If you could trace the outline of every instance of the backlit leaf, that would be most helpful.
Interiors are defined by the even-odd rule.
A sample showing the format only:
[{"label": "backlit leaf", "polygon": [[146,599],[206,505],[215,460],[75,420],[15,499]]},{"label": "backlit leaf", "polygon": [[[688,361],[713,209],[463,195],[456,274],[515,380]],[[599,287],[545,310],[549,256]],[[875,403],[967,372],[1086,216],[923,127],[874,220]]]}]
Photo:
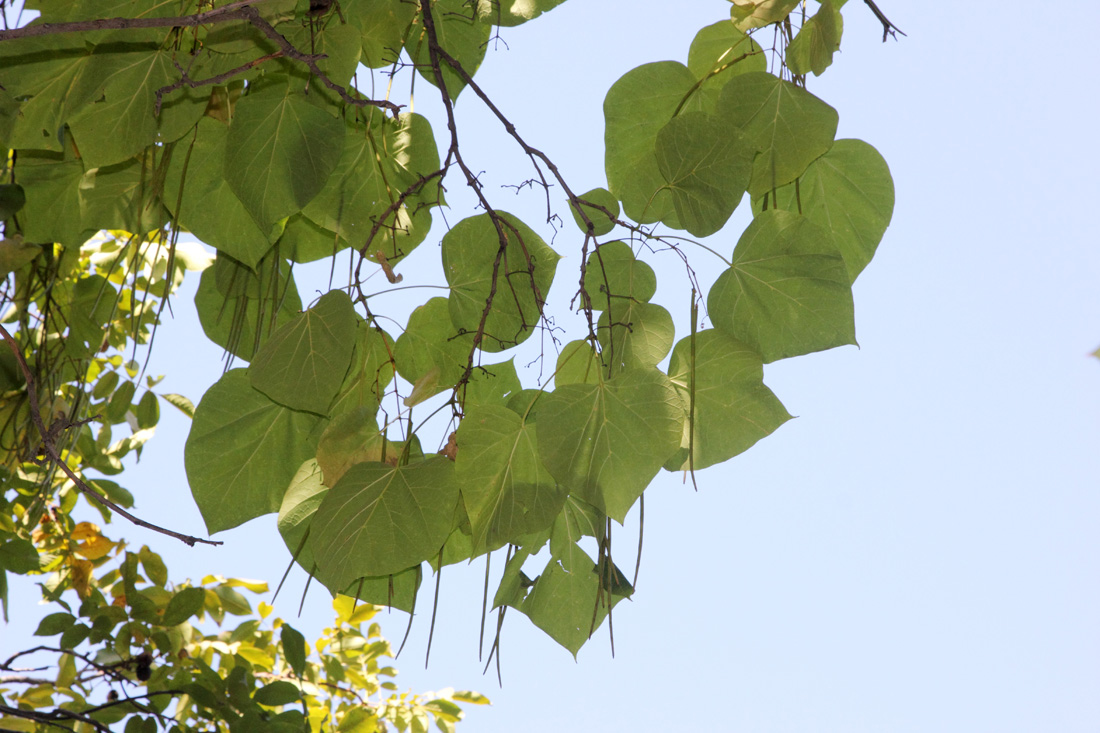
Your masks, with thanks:
[{"label": "backlit leaf", "polygon": [[762,355],[765,363],[855,342],[853,303],[849,278],[844,261],[825,233],[808,219],[782,210],[771,210],[756,217],[743,234],[734,251],[732,266],[719,276],[708,296],[708,311],[715,326],[730,336],[749,345]]},{"label": "backlit leaf", "polygon": [[355,341],[357,318],[349,296],[341,290],[332,290],[322,296],[315,306],[277,329],[256,353],[250,371],[252,386],[277,402],[293,409],[325,414],[340,388],[350,364]]},{"label": "backlit leaf", "polygon": [[540,456],[554,478],[576,495],[601,509],[620,522],[663,464],[678,448],[682,432],[682,408],[672,385],[666,376],[652,368],[626,371],[601,384],[566,384],[541,398],[536,432]]},{"label": "backlit leaf", "polygon": [[310,542],[314,556],[325,574],[337,587],[345,587],[359,577],[398,573],[437,554],[452,530],[453,509],[460,496],[454,478],[454,463],[445,457],[431,457],[402,466],[393,466],[377,463],[363,463],[353,466],[325,495],[311,525]]},{"label": "backlit leaf", "polygon": [[295,411],[273,402],[251,386],[247,370],[237,369],[228,372],[205,393],[197,408],[185,450],[185,467],[193,495],[208,529],[212,533],[237,526],[252,518],[278,510],[289,482],[303,462],[314,453],[321,418],[311,414]]}]

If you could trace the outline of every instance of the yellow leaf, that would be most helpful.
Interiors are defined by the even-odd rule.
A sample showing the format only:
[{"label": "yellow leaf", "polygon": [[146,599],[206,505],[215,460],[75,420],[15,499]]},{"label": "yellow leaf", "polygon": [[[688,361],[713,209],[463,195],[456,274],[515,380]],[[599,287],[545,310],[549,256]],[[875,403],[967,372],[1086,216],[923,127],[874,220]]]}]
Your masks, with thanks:
[{"label": "yellow leaf", "polygon": [[93,568],[93,564],[88,560],[72,558],[70,566],[72,586],[81,598],[86,598],[90,596],[91,592],[90,584]]}]

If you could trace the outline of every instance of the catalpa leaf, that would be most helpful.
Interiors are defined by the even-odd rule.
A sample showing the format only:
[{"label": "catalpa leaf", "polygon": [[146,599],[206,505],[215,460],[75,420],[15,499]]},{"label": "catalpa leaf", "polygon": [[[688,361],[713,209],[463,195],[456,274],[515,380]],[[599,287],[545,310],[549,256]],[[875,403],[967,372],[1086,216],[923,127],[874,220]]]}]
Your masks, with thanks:
[{"label": "catalpa leaf", "polygon": [[483,333],[478,348],[490,352],[499,352],[521,343],[530,336],[538,322],[552,282],[559,256],[536,233],[512,215],[498,211],[498,219],[485,214],[463,219],[442,238],[442,257],[445,276],[450,287],[449,308],[451,320],[458,329],[469,334]]},{"label": "catalpa leaf", "polygon": [[612,85],[604,101],[605,129],[605,166],[609,190],[622,202],[625,214],[636,222],[647,223],[672,220],[674,212],[672,199],[658,165],[655,149],[658,133],[671,119],[695,83],[696,79],[686,66],[677,62],[663,61],[640,66],[628,72]]},{"label": "catalpa leaf", "polygon": [[[709,329],[696,333],[694,348],[694,381],[692,377],[692,337],[683,338],[674,348],[669,366],[669,376],[683,402],[685,421],[681,449],[664,467],[670,471],[700,469],[720,463],[743,452],[791,418],[783,406],[763,381],[763,362],[761,356],[748,346],[715,329]],[[692,387],[694,386],[694,429],[686,420],[691,409]],[[693,449],[694,461],[689,458],[689,445]]]},{"label": "catalpa leaf", "polygon": [[800,175],[814,159],[825,153],[833,143],[839,117],[832,107],[798,86],[767,73],[755,72],[736,76],[723,87],[717,109],[717,117],[741,132],[746,143],[757,150],[749,192],[755,196],[792,181]]},{"label": "catalpa leaf", "polygon": [[273,400],[293,409],[325,414],[340,389],[350,364],[355,342],[357,318],[349,296],[341,290],[333,290],[323,295],[315,306],[277,329],[256,353],[250,372],[252,386]]},{"label": "catalpa leaf", "polygon": [[679,399],[668,377],[653,368],[624,371],[613,379],[597,384],[565,384],[540,399],[536,433],[540,457],[555,479],[583,500],[594,505],[621,523],[629,510],[660,468],[679,447],[682,431],[683,416]]},{"label": "catalpa leaf", "polygon": [[559,487],[539,459],[534,426],[503,406],[481,406],[470,409],[459,426],[457,438],[458,447],[455,475],[471,525],[473,547],[476,554],[494,550],[525,535],[549,529],[565,498],[565,491]]},{"label": "catalpa leaf", "polygon": [[696,237],[709,236],[723,227],[744,194],[751,176],[754,150],[743,142],[740,134],[706,113],[686,110],[666,124],[657,135],[656,150],[658,166],[668,186],[680,225]]},{"label": "catalpa leaf", "polygon": [[447,458],[435,456],[399,467],[378,463],[362,463],[352,466],[324,497],[312,523],[309,543],[320,571],[337,587],[345,587],[360,577],[398,573],[437,555],[453,528],[453,516],[459,493],[454,478],[454,463]]},{"label": "catalpa leaf", "polygon": [[743,234],[734,251],[732,266],[719,276],[708,296],[708,311],[715,326],[733,338],[746,343],[761,354],[765,363],[847,344],[855,344],[854,309],[849,278],[844,261],[825,233],[808,219],[782,210],[771,210],[756,217]]},{"label": "catalpa leaf", "polygon": [[235,369],[226,373],[204,395],[197,408],[185,448],[185,467],[193,495],[209,531],[213,533],[237,526],[255,517],[277,511],[290,481],[302,463],[313,455],[317,439],[316,430],[323,420],[318,416],[293,410],[273,402],[251,386],[247,370]]},{"label": "catalpa leaf", "polygon": [[226,142],[226,152],[223,163],[225,180],[263,232],[268,231],[277,221],[301,210],[323,187],[338,163],[342,154],[345,128],[344,123],[310,101],[304,93],[289,93],[278,85],[271,85],[244,96],[237,102]]},{"label": "catalpa leaf", "polygon": [[[892,178],[885,160],[872,146],[860,140],[837,140],[827,153],[813,162],[799,179],[797,191],[793,184],[777,189],[773,200],[778,208],[801,213],[824,230],[842,255],[853,282],[872,258],[890,222],[894,205],[894,190]],[[754,202],[754,212],[761,208]]]},{"label": "catalpa leaf", "polygon": [[600,245],[589,256],[585,271],[584,286],[592,302],[592,309],[609,311],[611,299],[628,298],[642,302],[648,301],[655,294],[657,281],[653,269],[643,261],[636,259],[630,246],[624,242],[614,241]]}]

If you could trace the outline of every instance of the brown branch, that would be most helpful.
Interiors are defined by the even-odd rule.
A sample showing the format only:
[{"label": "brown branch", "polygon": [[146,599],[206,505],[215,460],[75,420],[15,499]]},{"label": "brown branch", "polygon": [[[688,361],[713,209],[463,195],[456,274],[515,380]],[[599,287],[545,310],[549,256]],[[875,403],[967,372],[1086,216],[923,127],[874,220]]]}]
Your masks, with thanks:
[{"label": "brown branch", "polygon": [[284,56],[281,50],[261,57],[223,73],[205,79],[197,80],[190,78],[186,71],[178,63],[173,62],[181,74],[180,79],[173,83],[160,88],[156,92],[156,101],[154,111],[155,116],[159,116],[162,107],[163,95],[173,92],[185,86],[196,88],[200,86],[221,84],[244,72],[256,67],[266,61]]},{"label": "brown branch", "polygon": [[897,40],[896,34],[899,33],[903,36],[907,36],[904,32],[890,21],[877,6],[873,0],[863,0],[865,2],[883,26],[883,42],[886,42],[888,36],[892,36]]},{"label": "brown branch", "polygon": [[56,447],[51,429],[44,424],[38,403],[35,380],[24,358],[20,346],[8,331],[0,324],[0,334],[8,344],[22,371],[27,385],[31,416],[42,438],[42,447],[51,461],[60,468],[81,492],[109,510],[123,516],[134,524],[177,539],[192,547],[197,543],[201,543],[216,546],[224,542],[208,540],[176,532],[148,522],[128,512],[89,487],[67,464],[60,456]]}]

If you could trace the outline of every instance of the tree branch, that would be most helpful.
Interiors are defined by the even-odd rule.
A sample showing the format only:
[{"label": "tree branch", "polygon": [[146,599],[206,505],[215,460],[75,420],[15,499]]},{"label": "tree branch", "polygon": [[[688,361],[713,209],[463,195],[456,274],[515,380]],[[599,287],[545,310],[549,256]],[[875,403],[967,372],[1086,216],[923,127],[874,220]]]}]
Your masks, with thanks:
[{"label": "tree branch", "polygon": [[863,0],[865,2],[883,26],[883,42],[886,42],[888,36],[892,36],[897,40],[896,34],[899,33],[903,36],[907,36],[904,32],[890,21],[877,6],[873,0]]},{"label": "tree branch", "polygon": [[48,428],[43,421],[38,403],[35,380],[24,358],[20,346],[8,331],[0,324],[0,334],[8,344],[22,371],[27,385],[31,417],[42,438],[42,447],[51,461],[62,470],[80,491],[101,505],[127,519],[137,525],[177,539],[192,547],[197,543],[201,543],[216,546],[224,542],[208,540],[176,532],[148,522],[128,512],[89,487],[67,464],[60,456],[54,443],[56,423]]}]

